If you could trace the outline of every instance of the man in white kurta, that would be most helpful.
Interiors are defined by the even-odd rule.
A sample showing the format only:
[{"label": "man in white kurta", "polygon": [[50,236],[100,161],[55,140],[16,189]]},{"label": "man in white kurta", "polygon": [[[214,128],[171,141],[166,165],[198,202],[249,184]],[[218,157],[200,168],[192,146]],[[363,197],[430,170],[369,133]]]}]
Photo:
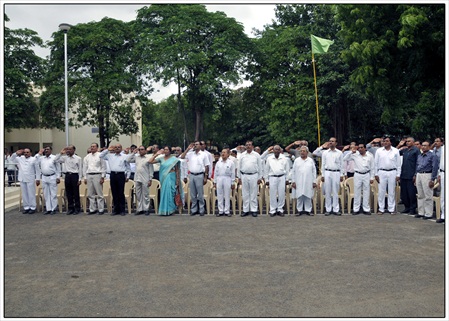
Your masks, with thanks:
[{"label": "man in white kurta", "polygon": [[281,153],[281,148],[279,145],[275,145],[272,149],[273,149],[274,154],[267,157],[265,166],[264,175],[266,185],[270,192],[270,206],[269,215],[272,217],[276,215],[284,216],[285,192],[287,175],[290,171],[290,167],[288,159]]},{"label": "man in white kurta", "polygon": [[335,137],[331,137],[328,144],[329,148],[322,152],[322,159],[321,170],[322,176],[321,181],[324,182],[325,194],[325,215],[327,216],[331,214],[340,215],[339,206],[338,195],[340,188],[340,182],[342,182],[344,177],[343,166],[343,159],[342,152],[336,148],[337,141]]},{"label": "man in white kurta", "polygon": [[239,181],[239,185],[242,185],[243,210],[241,216],[246,216],[250,214],[254,217],[258,217],[258,203],[257,201],[258,187],[261,182],[263,171],[261,158],[259,154],[254,151],[253,142],[248,140],[245,145],[247,150],[241,154],[238,164],[239,164],[237,174]]},{"label": "man in white kurta", "polygon": [[37,162],[39,166],[42,178],[42,186],[44,195],[46,211],[44,214],[50,214],[52,215],[57,213],[56,209],[58,205],[57,194],[58,184],[60,184],[60,163],[57,162],[56,156],[51,154],[52,150],[51,146],[48,146],[38,152],[36,156]]},{"label": "man in white kurta", "polygon": [[316,187],[316,180],[317,176],[316,171],[315,164],[312,158],[308,157],[309,149],[305,146],[300,147],[300,157],[296,158],[291,171],[292,189],[292,194],[293,198],[297,198],[297,216],[298,216],[305,212],[306,215],[311,215],[312,209],[312,198],[314,194],[314,190]]},{"label": "man in white kurta", "polygon": [[152,184],[153,172],[153,164],[149,163],[150,157],[146,153],[146,148],[142,145],[137,148],[128,156],[127,161],[130,164],[135,164],[135,172],[134,179],[137,203],[137,207],[135,215],[139,215],[144,214],[148,216],[149,214],[150,201],[149,196],[149,188]]},{"label": "man in white kurta", "polygon": [[23,210],[24,208],[23,214],[34,214],[36,210],[36,184],[40,183],[39,179],[40,173],[39,167],[37,163],[37,159],[31,156],[31,150],[27,148],[16,151],[11,157],[11,161],[17,164],[19,169],[18,176],[18,180],[20,184],[22,194]]},{"label": "man in white kurta", "polygon": [[221,215],[231,216],[230,209],[230,199],[231,189],[235,188],[234,182],[235,180],[235,165],[233,161],[229,158],[230,154],[229,149],[223,149],[221,153],[221,158],[217,162],[215,167],[214,176],[214,186],[217,190],[218,212],[217,216],[223,216]]},{"label": "man in white kurta", "polygon": [[362,193],[363,195],[363,213],[370,216],[370,207],[369,203],[370,191],[370,184],[373,183],[374,177],[374,158],[371,153],[367,153],[365,144],[359,144],[358,146],[354,145],[349,153],[344,156],[343,160],[346,161],[352,160],[354,163],[354,198],[353,215],[359,214],[361,205]]},{"label": "man in white kurta", "polygon": [[391,214],[395,214],[396,203],[395,200],[395,190],[396,182],[399,181],[401,172],[401,161],[398,149],[391,146],[391,142],[389,137],[385,137],[383,140],[383,146],[376,151],[374,159],[375,177],[379,185],[378,196],[378,214],[381,215],[385,212],[385,196],[388,189],[388,212]]}]

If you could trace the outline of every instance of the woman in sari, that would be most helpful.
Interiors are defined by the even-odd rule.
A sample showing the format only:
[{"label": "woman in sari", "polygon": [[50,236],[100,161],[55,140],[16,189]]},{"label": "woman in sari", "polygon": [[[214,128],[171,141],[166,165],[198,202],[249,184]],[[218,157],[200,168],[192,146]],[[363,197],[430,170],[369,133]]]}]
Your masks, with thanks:
[{"label": "woman in sari", "polygon": [[168,145],[159,150],[149,161],[151,164],[160,163],[159,177],[161,185],[159,208],[158,209],[158,214],[163,216],[172,215],[178,208],[175,203],[175,194],[179,191],[182,197],[183,190],[181,185],[180,174],[180,163],[179,159],[171,154],[171,149]]}]

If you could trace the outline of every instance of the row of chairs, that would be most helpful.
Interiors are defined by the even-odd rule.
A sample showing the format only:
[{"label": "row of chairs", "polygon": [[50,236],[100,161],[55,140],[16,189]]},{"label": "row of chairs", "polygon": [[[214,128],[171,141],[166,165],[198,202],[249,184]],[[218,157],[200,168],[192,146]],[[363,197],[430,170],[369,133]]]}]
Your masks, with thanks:
[{"label": "row of chairs", "polygon": [[[354,187],[353,176],[341,182],[338,197],[343,214],[351,212],[354,195]],[[204,196],[207,213],[214,215],[216,210],[217,200],[216,191],[211,180],[208,180],[204,188]],[[324,213],[324,203],[325,197],[321,180],[321,176],[317,176],[317,186],[312,201],[314,214],[316,215],[318,210]],[[258,204],[259,212],[262,216],[265,207],[265,213],[269,213],[270,188],[261,183],[259,184],[258,199]],[[235,187],[231,192],[231,207],[233,215],[241,214],[243,201],[242,196],[242,186],[235,183]],[[125,185],[125,197],[127,204],[128,214],[137,206],[134,195],[134,180],[129,180]],[[285,202],[285,209],[288,215],[292,214],[296,214],[296,199],[291,197],[292,191],[291,184],[286,185]],[[158,193],[161,186],[158,180],[153,179],[149,195],[153,208],[157,214],[159,204]],[[63,212],[63,209],[67,210],[67,201],[65,196],[64,179],[61,179],[57,189],[58,206],[59,212]],[[103,194],[108,212],[112,212],[112,206],[113,202],[110,184],[110,180],[105,180],[103,186]],[[378,206],[377,200],[378,192],[378,183],[374,180],[370,190],[370,207],[376,214]],[[88,209],[87,186],[83,181],[80,186],[80,197],[82,210],[85,214]],[[42,189],[42,184],[36,187],[36,197],[37,211],[43,210],[45,201]],[[187,213],[190,214],[191,203],[189,189],[189,184],[182,182],[182,187],[185,195],[185,199],[187,207]],[[440,219],[440,197],[435,196],[434,199],[436,210],[436,216]],[[395,192],[396,194],[396,203],[399,204],[400,194],[400,187],[397,183]],[[20,195],[20,211],[22,207],[22,195]],[[179,213],[182,213],[182,208],[179,208]],[[437,183],[434,188],[438,187]]]}]

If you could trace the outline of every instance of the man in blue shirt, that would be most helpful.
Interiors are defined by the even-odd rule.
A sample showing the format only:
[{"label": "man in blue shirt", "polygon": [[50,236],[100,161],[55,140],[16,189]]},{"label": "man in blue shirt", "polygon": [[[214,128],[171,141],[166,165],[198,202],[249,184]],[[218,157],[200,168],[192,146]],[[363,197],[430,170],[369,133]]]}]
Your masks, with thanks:
[{"label": "man in blue shirt", "polygon": [[400,196],[405,208],[401,213],[404,213],[412,215],[416,214],[417,203],[417,199],[416,195],[417,191],[413,180],[416,170],[416,166],[418,155],[420,155],[420,151],[414,144],[415,141],[413,137],[407,137],[406,139],[401,141],[398,147],[400,155],[403,157],[401,170],[400,181]]},{"label": "man in blue shirt", "polygon": [[416,185],[418,193],[418,214],[415,215],[416,218],[430,219],[433,215],[433,193],[434,181],[437,177],[439,167],[438,160],[434,153],[429,152],[430,148],[430,144],[427,140],[422,143],[422,153],[418,156],[417,161],[415,177],[413,179]]}]

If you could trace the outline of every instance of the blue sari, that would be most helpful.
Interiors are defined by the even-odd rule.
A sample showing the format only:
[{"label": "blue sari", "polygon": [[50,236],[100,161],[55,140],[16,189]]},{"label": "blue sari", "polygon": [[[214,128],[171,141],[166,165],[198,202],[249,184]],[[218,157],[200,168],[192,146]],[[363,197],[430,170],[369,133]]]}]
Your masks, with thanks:
[{"label": "blue sari", "polygon": [[[164,157],[157,158],[160,163],[159,177],[161,184],[160,198],[161,197],[158,210],[158,215],[170,215],[174,213],[177,209],[174,199],[176,192],[176,177],[175,166],[177,166],[179,172],[179,164],[180,162],[178,158],[172,156],[166,160]],[[183,191],[181,181],[178,181],[179,188],[182,198]]]}]

